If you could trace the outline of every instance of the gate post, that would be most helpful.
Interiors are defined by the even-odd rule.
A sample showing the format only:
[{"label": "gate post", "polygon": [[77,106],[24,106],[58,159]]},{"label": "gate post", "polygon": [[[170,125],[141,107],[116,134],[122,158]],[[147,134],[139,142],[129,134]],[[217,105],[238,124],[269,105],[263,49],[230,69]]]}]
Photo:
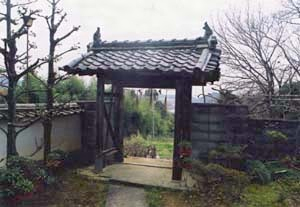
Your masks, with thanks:
[{"label": "gate post", "polygon": [[104,109],[105,105],[104,100],[104,75],[98,73],[97,76],[97,88],[96,107],[96,146],[95,169],[96,173],[97,173],[101,172],[104,166],[104,158],[102,153],[103,151],[103,147],[104,127]]},{"label": "gate post", "polygon": [[118,151],[115,155],[114,157],[117,162],[123,162],[124,160],[123,148],[123,144],[122,127],[123,106],[123,87],[119,84],[115,84],[113,88],[113,93],[117,95],[116,96],[114,106],[115,119],[114,120],[115,124],[114,125],[115,136],[117,140],[118,146]]},{"label": "gate post", "polygon": [[192,89],[191,80],[187,79],[183,79],[181,80],[177,80],[176,83],[176,90],[175,113],[175,132],[174,136],[173,159],[173,164],[172,179],[175,180],[181,180],[182,178],[182,168],[178,165],[180,160],[180,155],[178,149],[178,145],[181,141],[186,140],[190,141],[191,131],[191,99]]}]

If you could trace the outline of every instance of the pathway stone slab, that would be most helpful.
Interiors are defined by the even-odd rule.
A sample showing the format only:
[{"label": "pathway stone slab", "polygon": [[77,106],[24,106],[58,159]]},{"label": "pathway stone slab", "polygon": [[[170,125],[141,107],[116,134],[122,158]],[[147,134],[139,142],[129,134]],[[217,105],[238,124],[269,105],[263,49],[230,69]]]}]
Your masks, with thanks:
[{"label": "pathway stone slab", "polygon": [[[101,180],[120,184],[119,183],[127,185],[140,186],[160,187],[167,188],[177,190],[192,190],[194,186],[195,182],[189,174],[188,172],[184,171],[183,174],[183,181],[172,181],[172,168],[169,168],[170,164],[164,162],[166,161],[156,160],[157,162],[156,164],[155,160],[143,159],[125,160],[125,164],[114,164],[110,166],[105,167],[102,173],[96,175],[93,171],[93,166],[83,169],[79,170],[79,173],[86,176],[90,179]],[[138,165],[139,162],[143,165]],[[133,162],[134,164],[129,164]]]},{"label": "pathway stone slab", "polygon": [[106,207],[148,207],[146,200],[146,194],[144,189],[142,188],[133,187],[118,185],[110,185],[106,203]]},{"label": "pathway stone slab", "polygon": [[168,159],[154,159],[150,158],[134,157],[128,157],[124,159],[124,164],[132,164],[137,165],[154,167],[163,168],[172,168],[173,161]]}]

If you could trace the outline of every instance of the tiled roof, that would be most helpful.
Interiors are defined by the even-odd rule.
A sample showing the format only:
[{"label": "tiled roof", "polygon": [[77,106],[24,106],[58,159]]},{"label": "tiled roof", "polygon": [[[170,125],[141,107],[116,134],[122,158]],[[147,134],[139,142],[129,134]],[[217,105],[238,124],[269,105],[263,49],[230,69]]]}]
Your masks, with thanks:
[{"label": "tiled roof", "polygon": [[[17,110],[16,117],[18,122],[27,122],[40,116],[41,116],[44,111],[43,108],[45,107],[44,105],[40,105],[38,106],[34,104],[17,104]],[[61,106],[57,105],[56,105],[52,115],[55,117],[72,115],[80,113],[82,109],[78,104],[74,103],[75,104],[66,104]],[[7,109],[7,105],[1,104],[0,107],[0,120],[6,120]]]},{"label": "tiled roof", "polygon": [[[219,63],[221,52],[220,50],[209,46],[209,41],[201,38],[194,40],[172,40],[168,41],[164,40],[156,41],[151,40],[142,42],[137,41],[131,42],[126,41],[122,42],[115,41],[113,42],[101,42],[97,48],[90,47],[90,51],[86,54],[67,65],[61,68],[69,73],[77,74],[95,74],[97,70],[112,71],[120,70],[125,71],[158,71],[161,73],[167,72],[176,73],[184,73],[192,75],[196,70],[204,72],[217,71],[219,72]],[[212,82],[217,80],[208,80]]]}]

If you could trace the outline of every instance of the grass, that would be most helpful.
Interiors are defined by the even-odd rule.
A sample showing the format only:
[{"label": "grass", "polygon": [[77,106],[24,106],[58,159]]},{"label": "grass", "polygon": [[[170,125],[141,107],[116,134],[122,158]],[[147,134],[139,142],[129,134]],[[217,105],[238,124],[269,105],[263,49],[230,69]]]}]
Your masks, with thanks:
[{"label": "grass", "polygon": [[195,193],[179,191],[175,191],[157,188],[147,188],[146,191],[146,197],[149,207],[200,207],[202,202],[201,202],[195,194]]},{"label": "grass", "polygon": [[161,159],[172,159],[173,155],[173,139],[169,138],[164,138],[162,139],[149,139],[145,142],[150,145],[155,145],[158,154]]},{"label": "grass", "polygon": [[150,188],[146,189],[146,196],[149,207],[212,207],[210,206],[219,207],[296,207],[300,206],[300,180],[279,180],[271,183],[267,185],[251,184],[245,188],[241,196],[240,200],[233,203],[228,203],[228,201],[218,199],[218,193],[216,192],[213,196],[199,193],[195,192],[189,192],[171,191],[163,189],[154,188]]},{"label": "grass", "polygon": [[73,170],[67,170],[58,177],[56,183],[49,187],[43,192],[35,195],[31,200],[25,201],[18,206],[22,207],[72,207],[76,206],[93,207],[105,207],[105,203],[108,189],[106,184],[100,182],[90,181],[84,178],[79,175]]},{"label": "grass", "polygon": [[162,205],[162,199],[161,192],[163,192],[159,189],[157,188],[149,188],[145,189],[146,191],[146,199],[149,206],[150,207],[161,207]]},{"label": "grass", "polygon": [[[135,135],[133,135],[129,138],[126,138],[124,141],[125,154],[136,154],[133,156],[144,156],[143,154],[145,150],[146,150],[148,146],[153,145],[156,147],[156,151],[160,158],[163,159],[172,159],[173,155],[173,139],[171,138],[155,138],[153,139],[149,137],[146,138],[139,134]],[[137,154],[141,154],[142,155],[137,155]]]},{"label": "grass", "polygon": [[278,180],[267,185],[263,185],[253,184],[246,187],[241,197],[240,203],[236,204],[235,207],[274,207],[287,207],[300,206],[300,181],[292,179],[286,179],[282,180]]}]

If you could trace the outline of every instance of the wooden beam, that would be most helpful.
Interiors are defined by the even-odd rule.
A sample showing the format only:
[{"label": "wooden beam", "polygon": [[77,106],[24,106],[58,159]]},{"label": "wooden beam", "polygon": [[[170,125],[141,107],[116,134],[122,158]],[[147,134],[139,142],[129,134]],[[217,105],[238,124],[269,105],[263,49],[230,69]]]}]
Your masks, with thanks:
[{"label": "wooden beam", "polygon": [[164,73],[159,73],[155,72],[151,73],[144,73],[125,71],[127,72],[119,71],[105,71],[105,75],[106,79],[107,82],[111,81],[120,85],[124,87],[149,88],[175,88],[175,84],[177,76],[178,75],[167,75]]},{"label": "wooden beam", "polygon": [[96,107],[96,150],[95,167],[95,171],[97,172],[101,172],[104,166],[103,151],[104,128],[104,106],[105,108],[104,101],[104,79],[103,75],[99,74],[97,76],[97,88]]},{"label": "wooden beam", "polygon": [[180,155],[178,149],[178,145],[181,141],[186,140],[190,140],[191,120],[191,102],[192,84],[191,80],[187,79],[182,79],[184,80],[177,80],[176,83],[176,89],[175,112],[175,130],[174,139],[173,162],[173,168],[172,179],[175,180],[181,180],[182,178],[182,168],[179,167]]}]

